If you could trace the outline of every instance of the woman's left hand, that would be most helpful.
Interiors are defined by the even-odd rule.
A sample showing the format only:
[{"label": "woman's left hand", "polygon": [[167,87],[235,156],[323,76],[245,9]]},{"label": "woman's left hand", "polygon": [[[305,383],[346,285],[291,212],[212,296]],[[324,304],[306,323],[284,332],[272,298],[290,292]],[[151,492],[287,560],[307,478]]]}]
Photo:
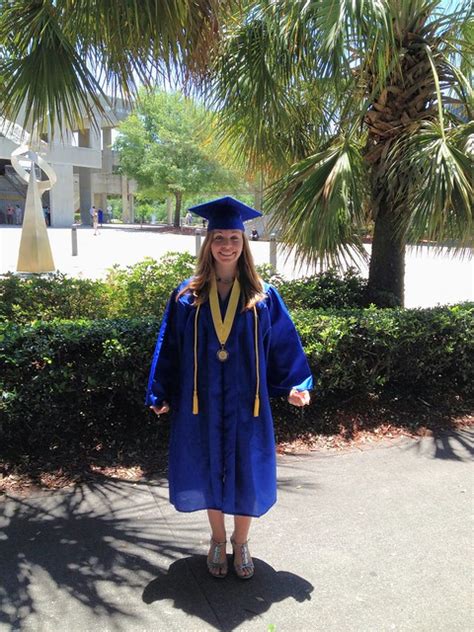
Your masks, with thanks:
[{"label": "woman's left hand", "polygon": [[299,391],[293,388],[287,398],[289,403],[295,406],[300,407],[308,405],[310,402],[310,396],[307,390],[303,391]]}]

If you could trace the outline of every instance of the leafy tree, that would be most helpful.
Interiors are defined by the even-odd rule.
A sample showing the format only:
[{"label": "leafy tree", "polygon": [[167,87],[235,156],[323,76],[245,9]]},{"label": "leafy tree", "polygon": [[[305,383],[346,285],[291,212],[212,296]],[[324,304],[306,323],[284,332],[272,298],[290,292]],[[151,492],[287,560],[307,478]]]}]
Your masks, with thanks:
[{"label": "leafy tree", "polygon": [[225,167],[222,163],[223,158],[213,137],[212,119],[210,114],[200,105],[178,93],[155,92],[154,94],[142,94],[138,102],[136,110],[119,126],[120,134],[114,146],[119,152],[121,169],[129,176],[137,180],[141,193],[148,198],[161,198],[173,195],[175,199],[174,225],[179,227],[183,198],[203,191],[208,192],[236,187],[239,182],[237,173]]},{"label": "leafy tree", "polygon": [[220,112],[223,135],[241,157],[247,157],[253,165],[266,171],[267,182],[271,182],[267,197],[284,241],[297,248],[298,255],[333,264],[365,254],[359,237],[361,225],[373,220],[374,230],[368,287],[375,301],[382,305],[395,301],[403,304],[405,244],[410,240],[455,238],[460,249],[473,242],[472,137],[472,92],[469,80],[472,76],[473,26],[469,2],[459,3],[451,12],[438,0],[267,0],[247,3],[246,16],[229,24],[209,89]]},{"label": "leafy tree", "polygon": [[233,3],[210,0],[101,0],[0,0],[0,112],[13,121],[22,113],[29,124],[38,126],[40,132],[54,129],[54,122],[74,128],[85,114],[94,118],[94,107],[100,112],[109,99],[104,89],[129,96],[135,94],[137,85],[149,84],[156,85],[173,69],[175,75],[195,75],[202,71],[213,48],[218,30],[217,16]]}]

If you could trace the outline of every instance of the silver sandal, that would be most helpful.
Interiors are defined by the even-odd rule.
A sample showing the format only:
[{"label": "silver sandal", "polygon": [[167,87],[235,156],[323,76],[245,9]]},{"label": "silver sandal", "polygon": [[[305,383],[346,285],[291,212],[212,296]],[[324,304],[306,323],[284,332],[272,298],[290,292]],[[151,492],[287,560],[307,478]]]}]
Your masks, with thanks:
[{"label": "silver sandal", "polygon": [[226,577],[228,571],[227,558],[226,556],[225,561],[221,561],[221,556],[222,548],[226,546],[227,540],[220,542],[215,541],[211,536],[210,544],[211,542],[211,557],[207,559],[207,567],[209,572],[213,577],[218,578],[222,578]]},{"label": "silver sandal", "polygon": [[[236,574],[239,578],[244,580],[252,578],[254,574],[254,565],[251,558],[248,546],[248,540],[243,543],[236,543],[232,537],[231,542],[233,549],[233,563],[234,569]],[[240,547],[240,551],[242,563],[240,564],[236,564],[235,559],[235,552],[237,547]],[[243,569],[248,569],[251,571],[249,573],[245,573]]]}]

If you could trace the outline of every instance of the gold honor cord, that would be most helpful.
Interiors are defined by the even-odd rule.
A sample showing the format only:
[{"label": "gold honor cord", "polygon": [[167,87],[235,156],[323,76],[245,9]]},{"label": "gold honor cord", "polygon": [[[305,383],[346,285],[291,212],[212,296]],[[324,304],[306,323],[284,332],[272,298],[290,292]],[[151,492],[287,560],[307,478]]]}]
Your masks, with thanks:
[{"label": "gold honor cord", "polygon": [[196,309],[194,324],[194,370],[193,393],[193,414],[197,415],[199,411],[198,396],[198,357],[198,320],[200,309],[200,305],[198,305]]},{"label": "gold honor cord", "polygon": [[216,355],[221,362],[225,362],[229,358],[229,353],[225,348],[225,344],[230,334],[237,310],[240,297],[240,285],[237,279],[235,279],[232,289],[229,301],[223,322],[222,319],[219,304],[216,279],[213,277],[211,283],[210,294],[209,298],[210,302],[210,308],[213,322],[217,337],[221,346]]}]

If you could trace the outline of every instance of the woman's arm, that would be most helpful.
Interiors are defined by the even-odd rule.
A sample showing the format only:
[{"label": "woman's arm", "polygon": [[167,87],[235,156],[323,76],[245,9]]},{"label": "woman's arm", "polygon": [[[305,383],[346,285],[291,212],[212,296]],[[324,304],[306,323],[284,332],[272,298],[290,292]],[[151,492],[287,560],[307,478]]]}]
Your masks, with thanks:
[{"label": "woman's arm", "polygon": [[276,289],[270,286],[267,291],[267,303],[271,324],[269,350],[267,365],[267,378],[270,396],[285,396],[292,405],[303,406],[309,403],[309,395],[308,390],[312,388],[313,382],[311,373],[300,339],[293,322],[283,301]]},{"label": "woman's arm", "polygon": [[159,415],[169,411],[169,402],[172,397],[179,375],[179,345],[177,327],[177,312],[176,295],[176,289],[171,295],[168,301],[155,348],[149,376],[145,403]]}]

